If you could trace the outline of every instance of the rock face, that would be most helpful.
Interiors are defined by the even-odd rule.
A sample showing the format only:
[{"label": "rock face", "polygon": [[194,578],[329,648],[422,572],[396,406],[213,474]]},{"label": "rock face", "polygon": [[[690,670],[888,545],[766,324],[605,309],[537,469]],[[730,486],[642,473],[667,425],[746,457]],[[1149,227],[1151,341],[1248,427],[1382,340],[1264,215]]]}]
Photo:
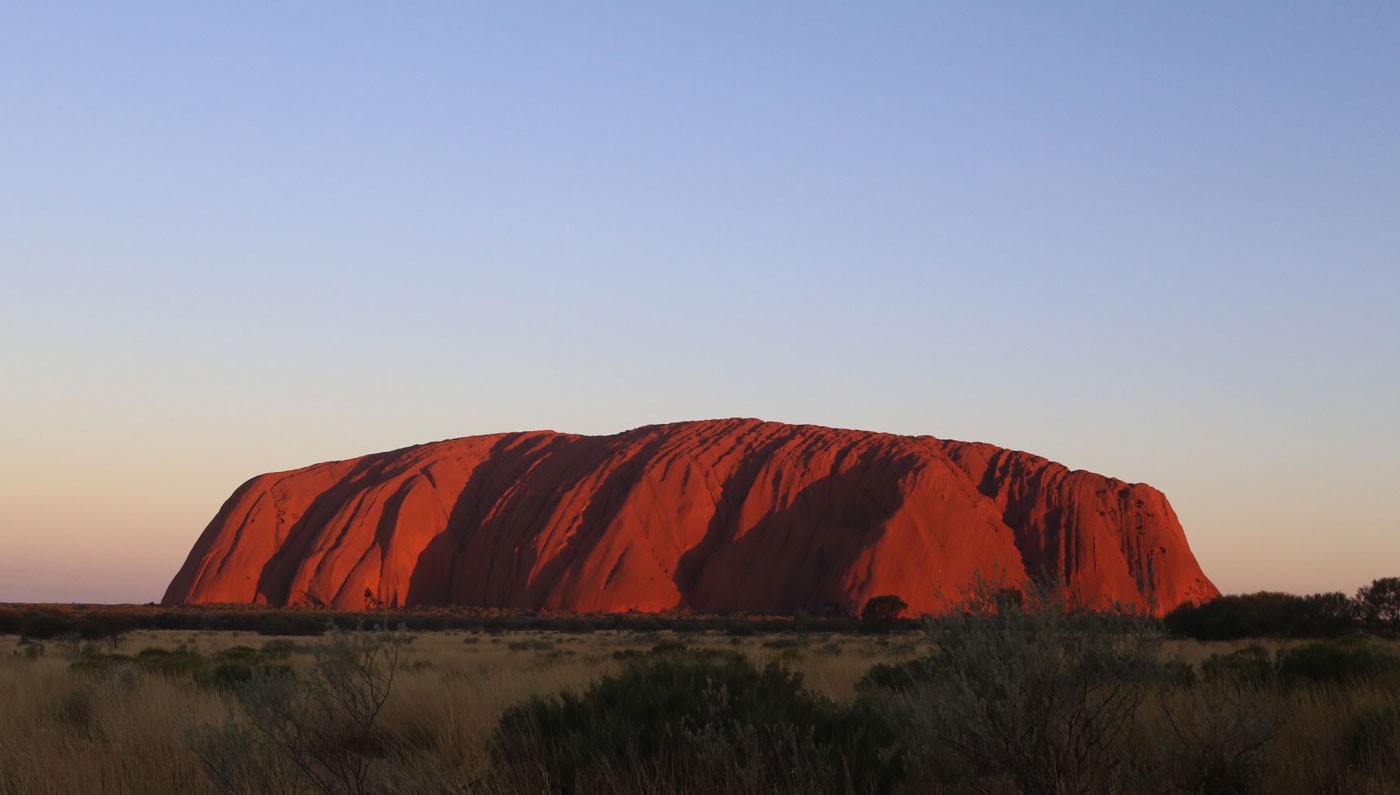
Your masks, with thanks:
[{"label": "rock face", "polygon": [[1116,603],[1158,613],[1219,594],[1200,569],[1167,498],[1153,488],[1066,468],[1040,457],[981,444],[735,419],[650,426],[600,438],[538,431],[467,437],[256,477],[237,488],[202,534],[163,598],[166,604],[211,603],[321,604],[356,610],[378,601],[391,606],[449,604],[584,612],[664,611],[681,607],[707,613],[856,613],[872,595],[898,594],[916,615],[956,605],[974,579],[1021,586],[1029,579],[1064,584],[1075,599],[1094,607]]}]

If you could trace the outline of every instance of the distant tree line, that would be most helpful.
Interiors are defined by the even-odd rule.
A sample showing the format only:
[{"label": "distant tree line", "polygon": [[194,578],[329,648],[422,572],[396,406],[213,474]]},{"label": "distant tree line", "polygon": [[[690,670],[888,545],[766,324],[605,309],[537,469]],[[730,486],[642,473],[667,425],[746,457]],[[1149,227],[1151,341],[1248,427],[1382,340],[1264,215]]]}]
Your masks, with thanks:
[{"label": "distant tree line", "polygon": [[[75,605],[0,605],[0,634],[14,634],[39,640],[64,636],[92,640],[122,635],[135,630],[243,631],[279,636],[320,635],[332,627],[347,629],[363,624],[365,617],[388,616],[411,631],[461,630],[487,632],[542,630],[573,633],[612,631],[693,633],[711,631],[734,635],[912,631],[923,627],[923,618],[901,618],[908,605],[896,594],[873,597],[862,607],[861,616],[814,617],[799,609],[793,616],[660,614],[556,614],[460,607],[420,608],[365,612],[244,606],[179,607]],[[1350,598],[1340,592],[1306,595],[1267,592],[1224,596],[1200,605],[1183,605],[1164,617],[1163,626],[1171,634],[1205,640],[1275,637],[1329,638],[1364,632],[1400,639],[1400,577],[1377,579]]]},{"label": "distant tree line", "polygon": [[[741,615],[735,616],[673,614],[545,614],[531,611],[452,607],[360,612],[305,608],[276,608],[245,606],[188,607],[0,604],[0,635],[12,634],[40,640],[59,637],[74,637],[90,640],[119,636],[136,630],[245,631],[271,636],[307,636],[324,634],[329,628],[353,629],[367,620],[391,616],[393,623],[417,632],[451,630],[494,633],[535,630],[577,633],[612,631],[693,633],[711,631],[738,636],[784,633],[850,633],[870,630],[870,625],[853,616],[814,617],[800,610],[792,616]],[[914,631],[923,626],[918,619],[906,618],[882,622],[881,630]]]},{"label": "distant tree line", "polygon": [[1304,595],[1270,592],[1222,596],[1204,604],[1180,606],[1163,618],[1164,627],[1172,634],[1204,640],[1220,640],[1263,637],[1324,638],[1367,632],[1394,639],[1400,636],[1400,576],[1378,579],[1363,587],[1351,598],[1340,592]]}]

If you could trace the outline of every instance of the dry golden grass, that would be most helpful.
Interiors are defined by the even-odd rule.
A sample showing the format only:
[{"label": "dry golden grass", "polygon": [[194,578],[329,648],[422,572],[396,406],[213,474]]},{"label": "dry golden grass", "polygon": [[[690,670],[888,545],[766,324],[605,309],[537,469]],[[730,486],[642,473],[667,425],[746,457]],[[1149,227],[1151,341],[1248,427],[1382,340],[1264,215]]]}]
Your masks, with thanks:
[{"label": "dry golden grass", "polygon": [[0,791],[20,793],[93,793],[202,792],[210,791],[198,761],[185,742],[185,729],[210,717],[225,714],[228,708],[220,696],[162,677],[136,675],[99,680],[69,671],[67,660],[51,658],[28,660],[7,655],[0,667]]},{"label": "dry golden grass", "polygon": [[[533,695],[583,689],[594,680],[620,668],[612,653],[627,650],[645,651],[660,641],[683,642],[694,648],[738,649],[760,664],[780,657],[805,675],[809,687],[839,700],[853,700],[855,682],[876,662],[907,659],[930,648],[905,637],[893,643],[862,636],[816,638],[800,653],[763,647],[772,637],[733,638],[713,633],[677,635],[668,632],[570,634],[547,632],[501,633],[441,632],[418,634],[404,650],[382,721],[398,736],[431,755],[441,756],[435,765],[466,781],[480,771],[486,760],[486,742],[503,711]],[[236,707],[231,696],[181,680],[125,669],[103,677],[72,671],[59,643],[45,642],[45,656],[30,660],[12,636],[0,640],[0,793],[190,793],[213,792],[185,739],[194,728],[223,721]],[[238,646],[262,647],[269,639],[249,632],[139,631],[127,637],[121,650],[129,654],[144,648],[185,648],[207,654]],[[304,650],[292,655],[293,666],[306,667],[310,655]],[[291,641],[304,649],[319,640],[293,637]]]},{"label": "dry golden grass", "polygon": [[[417,774],[463,785],[480,774],[486,762],[486,743],[503,710],[533,695],[580,689],[621,667],[614,652],[648,649],[660,641],[682,642],[692,647],[739,650],[760,664],[778,658],[802,673],[809,688],[844,703],[855,699],[855,684],[873,664],[914,658],[932,649],[925,636],[814,636],[794,649],[791,636],[732,637],[716,633],[504,633],[441,632],[418,634],[406,648],[382,718],[385,727],[416,751]],[[229,694],[124,666],[102,676],[73,671],[61,645],[46,641],[44,656],[26,657],[14,636],[0,636],[0,795],[92,793],[199,793],[214,792],[187,740],[193,729],[225,721],[237,707]],[[1314,686],[1250,696],[1270,700],[1284,718],[1276,738],[1262,751],[1266,793],[1400,792],[1400,763],[1368,771],[1349,766],[1343,741],[1359,715],[1387,704],[1400,708],[1400,694],[1377,686],[1328,687]],[[250,633],[140,631],[127,637],[122,651],[130,654],[147,647],[174,649],[183,646],[207,654],[239,645],[261,648],[270,639]],[[1166,653],[1197,665],[1211,654],[1231,651],[1248,644],[1172,642]],[[1205,724],[1207,711],[1221,708],[1200,696],[1175,706],[1182,721]],[[1149,715],[1143,721],[1144,749],[1166,740],[1167,725]],[[293,638],[292,665],[305,668],[317,638]]]}]

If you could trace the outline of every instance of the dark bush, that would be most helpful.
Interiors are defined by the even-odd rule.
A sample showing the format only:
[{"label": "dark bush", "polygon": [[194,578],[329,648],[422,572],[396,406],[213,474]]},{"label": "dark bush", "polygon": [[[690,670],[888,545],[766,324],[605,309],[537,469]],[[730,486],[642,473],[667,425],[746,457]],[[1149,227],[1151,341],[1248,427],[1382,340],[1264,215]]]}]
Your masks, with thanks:
[{"label": "dark bush", "polygon": [[146,671],[169,677],[192,677],[203,669],[205,662],[203,655],[183,647],[173,650],[152,647],[143,649],[136,654],[135,662]]},{"label": "dark bush", "polygon": [[649,653],[653,655],[663,655],[684,653],[688,648],[684,642],[673,640],[662,640],[654,644],[651,648]]},{"label": "dark bush", "polygon": [[1202,676],[1209,681],[1219,681],[1250,684],[1262,684],[1274,681],[1277,675],[1277,665],[1267,649],[1258,645],[1251,645],[1233,652],[1213,655],[1202,663],[1201,670]]},{"label": "dark bush", "polygon": [[1223,640],[1265,637],[1337,637],[1355,631],[1358,626],[1353,602],[1342,593],[1329,593],[1301,596],[1285,593],[1262,592],[1254,594],[1222,596],[1202,605],[1182,605],[1164,617],[1163,624],[1170,634],[1204,640]]},{"label": "dark bush", "polygon": [[245,646],[238,646],[218,652],[208,657],[182,647],[172,650],[151,647],[141,650],[134,658],[118,654],[90,654],[82,656],[70,664],[70,670],[100,676],[127,665],[134,665],[147,672],[172,678],[189,678],[201,687],[224,689],[232,689],[250,681],[259,674],[274,676],[292,674],[290,666],[273,664],[258,651]]},{"label": "dark bush", "polygon": [[291,666],[272,664],[257,650],[244,646],[238,646],[215,653],[194,673],[195,682],[201,686],[222,689],[232,689],[249,682],[259,675],[291,675]]},{"label": "dark bush", "polygon": [[1280,652],[1278,662],[1279,676],[1286,680],[1303,680],[1317,682],[1348,682],[1385,677],[1400,677],[1400,659],[1363,640],[1346,642],[1315,642]]},{"label": "dark bush", "polygon": [[744,621],[732,621],[726,622],[723,626],[723,630],[726,635],[739,637],[746,636],[752,636],[757,634],[757,630],[751,623]]},{"label": "dark bush", "polygon": [[126,666],[132,662],[132,658],[117,654],[80,657],[69,664],[70,671],[102,677],[113,671]]},{"label": "dark bush", "polygon": [[858,691],[865,692],[880,690],[897,693],[912,689],[933,679],[938,673],[938,656],[927,656],[895,664],[878,664],[869,669],[856,685]]},{"label": "dark bush", "polygon": [[835,793],[855,790],[888,792],[897,779],[898,761],[888,752],[894,740],[890,730],[866,711],[841,706],[801,688],[801,676],[771,664],[760,672],[743,656],[730,652],[694,652],[687,654],[663,654],[633,661],[622,673],[598,680],[584,694],[532,699],[505,712],[493,739],[494,766],[499,774],[523,764],[543,767],[550,792],[573,793],[581,781],[645,771],[671,780],[655,783],[662,791],[725,789],[740,774],[774,792],[792,786],[793,771],[804,771]]},{"label": "dark bush", "polygon": [[899,617],[901,613],[908,608],[908,604],[898,596],[891,593],[870,598],[865,604],[861,612],[860,617],[863,622],[886,623],[891,622]]},{"label": "dark bush", "polygon": [[683,642],[666,640],[655,643],[649,650],[645,651],[634,649],[626,649],[614,651],[611,655],[612,659],[622,661],[631,661],[651,657],[678,654],[687,651],[688,647]]},{"label": "dark bush", "polygon": [[32,613],[22,618],[19,623],[19,631],[21,636],[39,640],[49,639],[72,632],[75,623],[71,616],[48,611]]}]

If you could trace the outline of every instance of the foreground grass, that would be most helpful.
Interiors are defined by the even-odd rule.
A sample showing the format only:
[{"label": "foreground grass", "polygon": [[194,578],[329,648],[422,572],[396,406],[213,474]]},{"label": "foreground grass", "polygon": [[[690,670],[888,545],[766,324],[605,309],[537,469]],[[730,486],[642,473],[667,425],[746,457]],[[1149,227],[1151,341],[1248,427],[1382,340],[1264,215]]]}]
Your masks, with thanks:
[{"label": "foreground grass", "polygon": [[[384,726],[428,757],[424,761],[453,781],[469,781],[480,774],[486,762],[486,743],[504,710],[535,695],[582,689],[599,677],[621,669],[616,652],[645,651],[662,642],[684,640],[690,648],[737,649],[759,663],[780,658],[805,675],[807,687],[844,702],[855,698],[855,683],[874,663],[903,660],[928,651],[929,643],[916,633],[887,640],[860,636],[823,637],[796,653],[788,636],[729,637],[717,634],[625,633],[564,634],[547,632],[485,633],[443,632],[415,635],[405,648],[382,719]],[[194,729],[226,720],[237,704],[229,692],[195,686],[194,682],[129,668],[98,676],[71,670],[75,651],[52,641],[44,644],[44,655],[29,658],[13,636],[0,639],[0,793],[214,793],[186,739]],[[128,635],[119,651],[134,652],[144,648],[187,649],[207,655],[239,646],[263,648],[270,638],[250,633],[144,631]],[[291,666],[305,669],[315,638],[292,638]]]},{"label": "foreground grass", "polygon": [[[857,684],[873,665],[897,663],[930,654],[934,645],[926,634],[733,637],[717,633],[617,632],[570,634],[547,632],[436,632],[415,635],[402,647],[394,684],[378,721],[403,751],[384,761],[399,792],[478,792],[490,761],[488,742],[506,710],[534,696],[583,691],[595,680],[622,670],[625,654],[683,642],[688,649],[737,650],[760,666],[774,660],[802,674],[807,689],[845,705],[857,701]],[[207,657],[241,646],[279,651],[278,660],[300,672],[308,670],[316,638],[276,638],[240,632],[136,631],[118,647],[85,649],[78,643],[45,642],[42,654],[11,636],[0,637],[0,793],[216,793],[189,741],[196,733],[240,714],[234,692],[125,663],[88,671],[72,664],[85,652],[134,654],[142,649],[189,650]],[[1400,746],[1393,760],[1357,757],[1353,738],[1364,716],[1400,708],[1400,695],[1390,683],[1311,684],[1276,689],[1219,683],[1154,690],[1134,721],[1124,752],[1131,764],[1192,742],[1204,748],[1228,746],[1249,730],[1231,722],[1252,718],[1277,719],[1266,741],[1242,751],[1258,776],[1245,791],[1276,793],[1400,793]],[[1212,655],[1238,650],[1244,643],[1173,642],[1163,652],[1196,668]],[[1165,780],[1136,782],[1134,792],[1182,792],[1181,786]],[[905,782],[903,792],[939,791],[925,778]],[[1157,766],[1162,770],[1193,762],[1173,757]],[[616,784],[616,790],[648,791],[636,782]]]}]

